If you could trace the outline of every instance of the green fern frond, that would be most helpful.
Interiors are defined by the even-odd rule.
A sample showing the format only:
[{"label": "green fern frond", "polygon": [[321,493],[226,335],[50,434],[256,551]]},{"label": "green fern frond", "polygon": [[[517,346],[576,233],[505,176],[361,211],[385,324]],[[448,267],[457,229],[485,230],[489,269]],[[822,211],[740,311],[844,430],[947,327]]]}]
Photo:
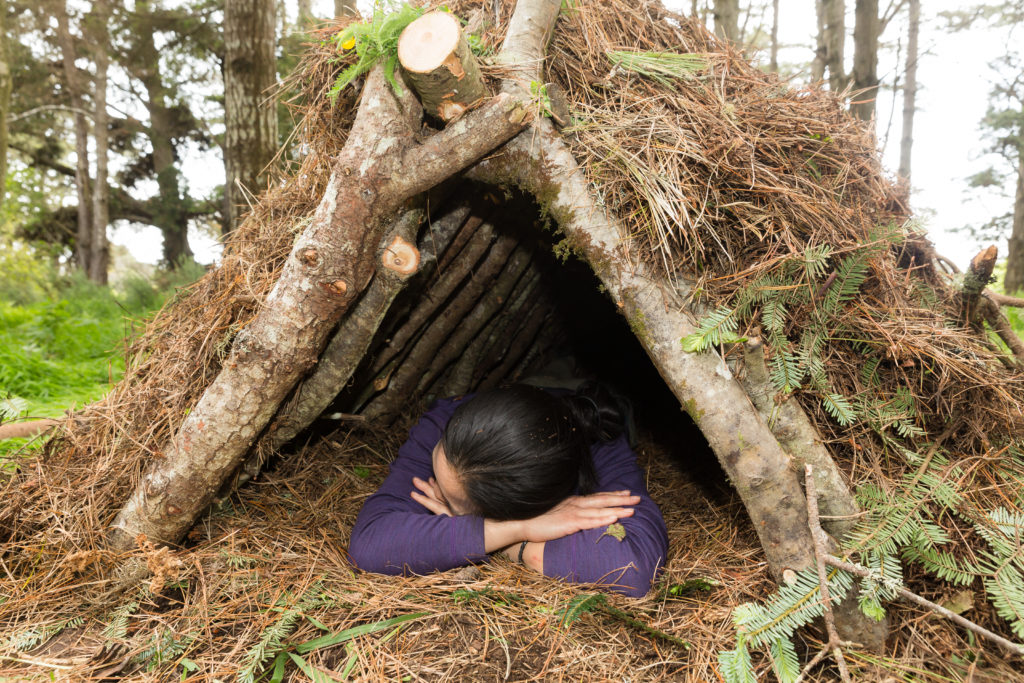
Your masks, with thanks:
[{"label": "green fern frond", "polygon": [[801,670],[795,647],[789,638],[781,638],[772,642],[768,650],[773,670],[779,683],[792,683],[798,679]]},{"label": "green fern frond", "polygon": [[933,547],[922,548],[915,545],[910,545],[902,549],[902,559],[920,564],[927,571],[941,580],[964,586],[971,584],[981,573],[980,569],[968,563],[960,561],[950,553]]},{"label": "green fern frond", "polygon": [[788,312],[784,303],[778,299],[772,299],[764,304],[762,311],[762,323],[767,331],[771,334],[783,335],[784,331]]},{"label": "green fern frond", "polygon": [[801,385],[806,369],[801,362],[801,357],[788,351],[779,349],[772,356],[770,362],[770,378],[776,390],[786,393],[790,393]]},{"label": "green fern frond", "polygon": [[684,350],[691,353],[704,351],[713,346],[723,343],[732,343],[742,340],[737,334],[737,322],[734,309],[723,306],[706,315],[701,319],[695,332],[682,338],[681,342]]},{"label": "green fern frond", "polygon": [[843,395],[834,393],[822,394],[822,404],[828,414],[842,426],[848,426],[856,422],[857,416],[852,405]]},{"label": "green fern frond", "polygon": [[[764,604],[748,603],[739,606],[733,610],[733,621],[744,640],[754,646],[762,646],[790,635],[798,628],[823,614],[823,607],[819,597],[820,588],[816,568],[810,567],[797,573],[793,582],[782,585]],[[828,579],[830,596],[836,601],[841,600],[852,586],[851,576],[839,570],[831,569]]]},{"label": "green fern frond", "polygon": [[280,612],[279,618],[263,632],[258,642],[246,652],[236,678],[241,683],[254,683],[257,674],[262,670],[264,663],[273,658],[284,649],[284,640],[295,628],[305,611],[310,610],[323,603],[326,599],[321,589],[321,585],[317,581],[306,591],[292,607],[287,606],[292,598],[290,594],[276,604]]},{"label": "green fern frond", "polygon": [[718,657],[719,661],[719,670],[727,683],[757,683],[749,652],[742,640],[738,640],[736,649],[720,652]]},{"label": "green fern frond", "polygon": [[139,602],[132,600],[112,610],[106,619],[107,624],[102,633],[103,637],[109,640],[113,640],[120,641],[126,639],[130,617],[138,610]]},{"label": "green fern frond", "polygon": [[878,369],[881,362],[882,358],[878,356],[868,356],[861,368],[861,378],[864,383],[870,386],[875,387],[880,386],[880,379],[878,375]]},{"label": "green fern frond", "polygon": [[832,254],[832,247],[826,244],[808,248],[804,250],[802,257],[802,266],[808,282],[822,278],[827,270],[828,261]]},{"label": "green fern frond", "polygon": [[1012,630],[1017,637],[1024,638],[1024,576],[1012,566],[1004,565],[1000,570],[983,580],[987,595],[995,608],[998,614],[1009,622]]},{"label": "green fern frond", "polygon": [[379,62],[383,60],[385,64],[385,78],[397,94],[401,94],[402,90],[395,77],[395,70],[397,66],[397,41],[405,27],[423,14],[424,10],[405,3],[395,11],[386,14],[384,3],[377,2],[374,7],[373,15],[369,21],[353,23],[330,38],[339,50],[345,52],[354,50],[357,56],[356,62],[342,70],[328,93],[328,97],[334,102],[340,93],[350,84],[358,78],[368,72]]}]

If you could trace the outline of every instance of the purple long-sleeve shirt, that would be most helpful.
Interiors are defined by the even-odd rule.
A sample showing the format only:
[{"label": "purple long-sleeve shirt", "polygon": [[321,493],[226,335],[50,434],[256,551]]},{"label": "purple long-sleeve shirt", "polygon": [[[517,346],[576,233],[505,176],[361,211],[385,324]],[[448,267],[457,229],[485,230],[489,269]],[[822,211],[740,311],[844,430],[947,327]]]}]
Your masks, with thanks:
[{"label": "purple long-sleeve shirt", "polygon": [[[412,427],[409,438],[401,447],[382,486],[365,503],[352,530],[349,552],[352,562],[363,570],[394,575],[409,572],[422,575],[486,560],[483,517],[469,515],[452,517],[434,514],[411,498],[413,476],[426,480],[433,475],[431,453],[461,399],[441,399]],[[605,534],[606,527],[582,531],[545,543],[543,565],[545,575],[575,582],[600,583],[627,595],[638,597],[646,594],[667,553],[667,531],[661,512],[648,495],[641,471],[623,435],[609,442],[593,444],[592,454],[598,481],[597,491],[627,490],[642,497],[632,516],[619,520],[626,532],[623,541]]]}]

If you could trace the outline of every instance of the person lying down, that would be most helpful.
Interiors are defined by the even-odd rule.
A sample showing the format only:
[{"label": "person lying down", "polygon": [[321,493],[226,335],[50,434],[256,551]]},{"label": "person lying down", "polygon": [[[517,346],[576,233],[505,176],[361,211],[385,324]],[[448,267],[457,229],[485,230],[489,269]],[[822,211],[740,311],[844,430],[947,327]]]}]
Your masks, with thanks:
[{"label": "person lying down", "polygon": [[623,416],[610,392],[600,384],[590,384],[573,395],[517,384],[485,393],[438,400],[412,428],[380,489],[367,499],[352,530],[349,552],[351,561],[362,570],[386,574],[424,574],[484,561],[497,552],[551,578],[599,584],[632,597],[647,594],[667,552],[667,531],[661,512],[648,495],[636,457],[626,441]]}]

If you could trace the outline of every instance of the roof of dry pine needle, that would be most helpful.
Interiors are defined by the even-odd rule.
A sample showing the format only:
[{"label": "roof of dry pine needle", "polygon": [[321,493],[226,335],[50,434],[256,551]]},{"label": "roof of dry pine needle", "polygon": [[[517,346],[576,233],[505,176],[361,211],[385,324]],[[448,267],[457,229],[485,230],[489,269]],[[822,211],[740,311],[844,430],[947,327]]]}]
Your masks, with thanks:
[{"label": "roof of dry pine needle", "polygon": [[[325,96],[343,64],[331,44],[314,42],[284,89],[296,114],[299,157],[284,157],[282,174],[229,239],[221,263],[164,308],[130,346],[125,377],[106,398],[69,416],[59,437],[0,482],[0,676],[47,670],[167,681],[169,676],[211,680],[275,656],[282,642],[298,644],[363,623],[379,630],[305,652],[303,663],[363,678],[714,680],[716,651],[732,646],[731,608],[772,591],[754,532],[736,497],[702,495],[697,484],[659,458],[653,443],[642,453],[652,493],[666,515],[672,540],[665,578],[647,599],[579,602],[579,590],[534,578],[501,561],[479,570],[401,579],[354,574],[344,559],[347,534],[359,505],[381,479],[400,432],[337,435],[287,460],[199,522],[188,549],[172,552],[140,546],[154,578],[141,588],[102,547],[101,535],[162,443],[216,374],[236,331],[251,320],[324,188],[332,153],[343,144],[358,102],[349,88],[334,105]],[[696,304],[737,334],[761,334],[769,343],[772,373],[794,391],[853,483],[869,482],[890,498],[936,472],[962,492],[958,510],[1020,509],[1020,458],[1010,439],[1021,423],[1021,374],[1003,368],[994,345],[961,325],[955,279],[935,267],[928,242],[907,219],[906,192],[883,173],[873,135],[828,92],[793,86],[761,70],[698,24],[645,2],[602,0],[575,4],[561,15],[549,50],[548,77],[568,94],[574,120],[564,135],[601,196],[630,230],[634,252],[688,287]],[[958,681],[970,668],[1006,678],[1004,660],[935,618],[897,604],[889,608],[896,636],[886,657],[851,656],[863,680],[877,663],[897,677]],[[951,555],[971,559],[985,552],[982,529],[950,513],[934,520],[951,538]],[[906,564],[907,583],[927,597],[942,600],[961,589],[929,579],[915,564]],[[983,596],[971,594],[973,619],[1004,634],[1010,630]],[[505,16],[482,35],[483,45],[498,46],[513,3],[503,3]],[[643,58],[666,52],[698,55],[684,63]],[[448,2],[464,18],[486,3]],[[938,443],[922,463],[913,446]],[[655,631],[622,621],[620,607]],[[812,653],[820,645],[809,632],[803,645]],[[388,619],[423,613],[405,625]],[[688,651],[665,634],[691,642]]]}]

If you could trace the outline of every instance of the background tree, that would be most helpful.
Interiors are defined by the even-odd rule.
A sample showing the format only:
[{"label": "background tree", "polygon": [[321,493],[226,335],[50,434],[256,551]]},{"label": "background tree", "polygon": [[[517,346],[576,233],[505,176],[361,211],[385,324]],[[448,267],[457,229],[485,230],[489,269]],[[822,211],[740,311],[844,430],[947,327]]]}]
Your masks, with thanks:
[{"label": "background tree", "polygon": [[8,118],[10,111],[10,99],[12,83],[12,72],[7,47],[7,18],[8,8],[6,0],[0,0],[0,206],[4,202],[7,172]]},{"label": "background tree", "polygon": [[878,12],[878,0],[856,0],[854,36],[854,50],[852,80],[855,93],[851,108],[853,114],[864,120],[871,120],[874,114],[878,83],[877,68],[880,27]]},{"label": "background tree", "polygon": [[920,16],[921,5],[920,0],[910,0],[908,12],[908,35],[904,86],[903,92],[902,130],[898,174],[909,182],[911,177],[911,157],[913,142],[913,127],[916,108],[917,80],[917,71],[919,52],[918,42],[919,38]]},{"label": "background tree", "polygon": [[257,194],[265,182],[264,170],[275,156],[278,145],[278,123],[276,107],[265,103],[276,80],[275,41],[275,6],[273,0],[226,0],[224,19],[225,53],[224,68],[225,100],[225,131],[224,154],[226,172],[225,199],[226,216],[225,225],[230,229],[236,225],[245,201],[244,193]]},{"label": "background tree", "polygon": [[111,14],[108,0],[95,0],[88,32],[92,39],[91,43],[95,66],[93,127],[96,162],[96,175],[92,189],[92,198],[90,248],[88,275],[91,281],[101,284],[107,284],[109,265],[109,247],[107,237],[107,229],[109,222],[108,150],[109,144],[108,132],[109,120],[107,109],[108,72],[110,59],[108,52],[109,36],[107,27]]},{"label": "background tree", "polygon": [[720,37],[735,41],[740,40],[739,23],[739,17],[740,11],[739,4],[739,0],[715,0],[713,9],[715,33]]},{"label": "background tree", "polygon": [[359,14],[355,0],[335,0],[334,4],[336,17],[351,16],[356,16]]},{"label": "background tree", "polygon": [[969,179],[970,187],[1005,188],[1008,180],[1015,177],[1014,201],[1012,209],[973,229],[976,236],[989,239],[1009,235],[1008,252],[1004,285],[1007,292],[1012,293],[1024,289],[1024,62],[1019,54],[1010,53],[995,65],[1007,78],[993,88],[990,105],[981,125],[991,140],[990,150],[998,155],[1000,161]]},{"label": "background tree", "polygon": [[846,88],[847,78],[844,64],[845,44],[845,0],[821,0],[822,6],[821,36],[817,42],[824,51],[822,58],[823,68],[828,70],[829,86],[833,91],[840,92]]},{"label": "background tree", "polygon": [[91,254],[91,238],[92,230],[90,182],[88,149],[89,125],[84,99],[84,75],[80,73],[76,63],[76,58],[80,48],[71,32],[70,19],[67,0],[53,6],[57,24],[57,37],[60,47],[64,79],[63,84],[74,119],[75,153],[75,184],[78,202],[76,220],[77,227],[75,246],[76,262],[81,270],[88,273]]}]

